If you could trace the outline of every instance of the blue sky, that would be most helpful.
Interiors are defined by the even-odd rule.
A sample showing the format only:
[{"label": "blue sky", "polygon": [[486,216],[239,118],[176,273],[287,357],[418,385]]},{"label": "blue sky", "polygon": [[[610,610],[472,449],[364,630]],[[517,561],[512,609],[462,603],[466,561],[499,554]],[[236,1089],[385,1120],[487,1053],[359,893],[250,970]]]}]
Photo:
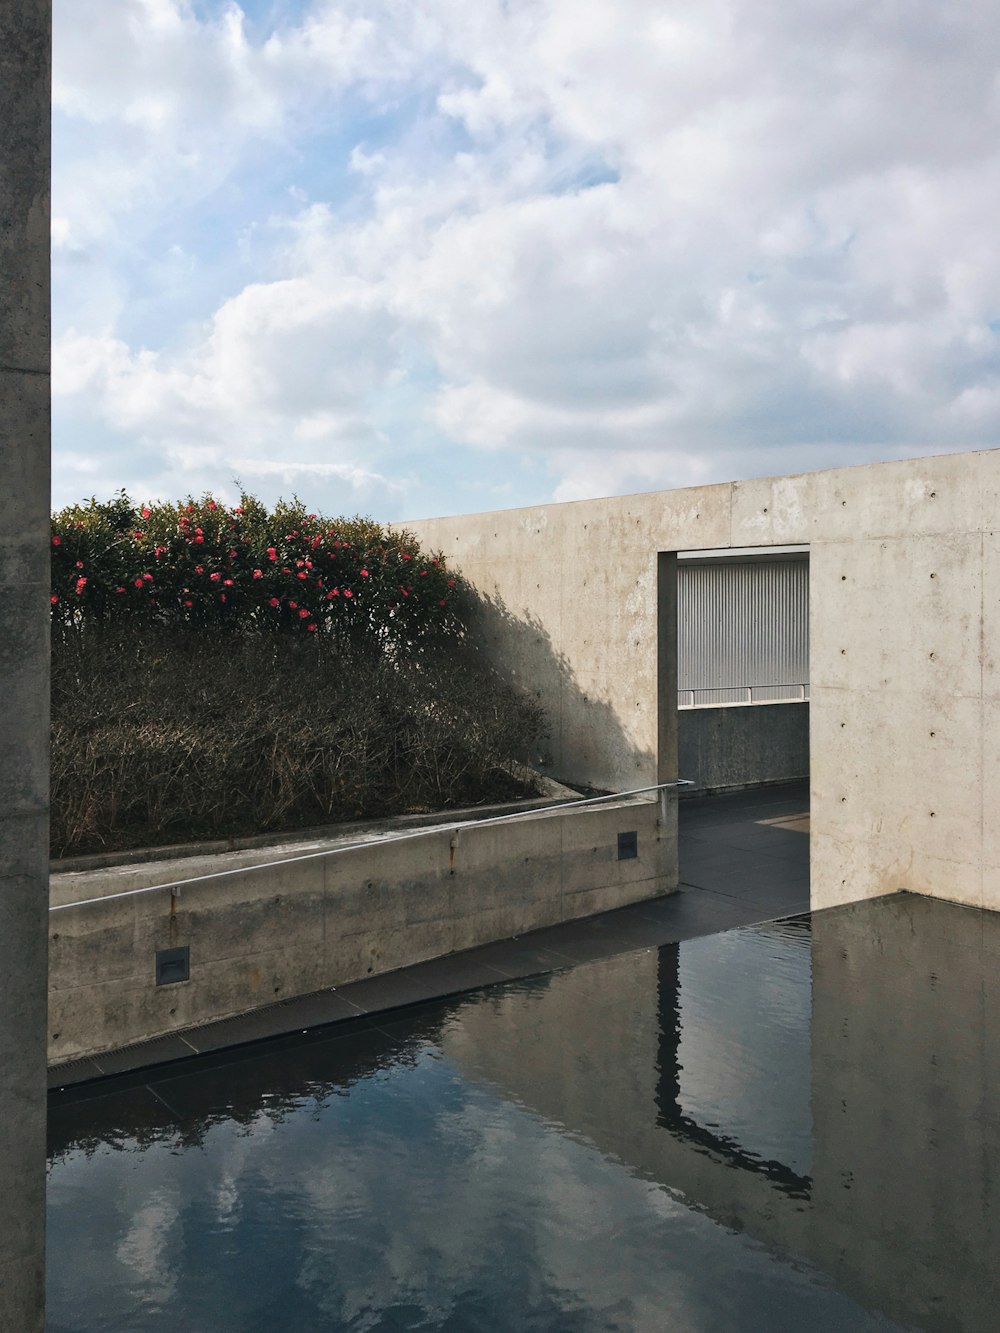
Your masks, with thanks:
[{"label": "blue sky", "polygon": [[235,490],[235,479],[267,500],[295,492],[319,509],[395,519],[602,495],[994,445],[1000,440],[1000,32],[993,5],[779,0],[587,0],[146,0],[54,0],[54,504],[126,486],[138,499]]}]

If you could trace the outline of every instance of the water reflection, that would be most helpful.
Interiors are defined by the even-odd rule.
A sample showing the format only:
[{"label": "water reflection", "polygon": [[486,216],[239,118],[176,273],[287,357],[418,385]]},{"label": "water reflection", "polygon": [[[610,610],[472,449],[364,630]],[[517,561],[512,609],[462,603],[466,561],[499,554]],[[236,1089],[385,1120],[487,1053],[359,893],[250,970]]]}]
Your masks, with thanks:
[{"label": "water reflection", "polygon": [[403,1015],[375,1027],[294,1043],[97,1096],[65,1096],[51,1107],[50,1329],[114,1328],[551,1330],[992,1328],[997,1296],[998,1065],[995,967],[1000,951],[1000,920],[903,895],[782,925],[749,929],[592,964]]}]

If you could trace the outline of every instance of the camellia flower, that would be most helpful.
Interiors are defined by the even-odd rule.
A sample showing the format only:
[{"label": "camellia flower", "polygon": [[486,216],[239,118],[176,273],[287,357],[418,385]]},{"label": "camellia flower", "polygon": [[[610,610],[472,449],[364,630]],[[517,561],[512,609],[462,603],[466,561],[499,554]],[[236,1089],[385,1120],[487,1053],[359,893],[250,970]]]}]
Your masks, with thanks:
[{"label": "camellia flower", "polygon": [[217,503],[213,500],[208,500],[208,506],[209,510],[214,511],[218,508]]},{"label": "camellia flower", "polygon": [[299,617],[303,619],[307,619],[311,613],[307,609],[303,608],[299,610]]},{"label": "camellia flower", "polygon": [[57,595],[53,594],[50,597],[50,604],[55,605],[58,603],[59,599]]},{"label": "camellia flower", "polygon": [[204,537],[201,535],[195,535],[192,539],[193,544],[204,544]]},{"label": "camellia flower", "polygon": [[253,569],[252,576],[254,580],[262,579],[263,575],[262,570],[258,569]]},{"label": "camellia flower", "polygon": [[327,600],[330,600],[340,595],[339,593],[339,589],[335,588],[327,593]]},{"label": "camellia flower", "polygon": [[306,626],[308,632],[312,632],[316,631],[317,627],[315,623],[311,623]]},{"label": "camellia flower", "polygon": [[189,599],[185,599],[183,604],[186,608],[190,608],[193,606],[193,602]]},{"label": "camellia flower", "polygon": [[151,515],[151,509],[145,505],[141,510],[141,514],[144,519],[148,519]]},{"label": "camellia flower", "polygon": [[271,597],[269,600],[268,605],[273,608],[276,608],[280,606],[280,600],[276,597]]},{"label": "camellia flower", "polygon": [[365,568],[360,569],[360,576],[365,578],[369,577],[369,571]]},{"label": "camellia flower", "polygon": [[352,598],[354,594],[350,589],[345,589],[343,595],[347,598]]},{"label": "camellia flower", "polygon": [[447,585],[450,589],[451,588],[455,587],[455,581],[453,580],[449,580],[447,581]]},{"label": "camellia flower", "polygon": [[446,603],[444,599],[440,599],[438,603],[442,607],[446,605]]},{"label": "camellia flower", "polygon": [[295,601],[289,601],[288,605],[290,609],[294,610],[298,609],[298,603]]},{"label": "camellia flower", "polygon": [[408,553],[403,552],[402,555],[402,559],[408,561],[413,557]]},{"label": "camellia flower", "polygon": [[78,559],[75,563],[75,567],[78,569],[84,569],[84,563]]},{"label": "camellia flower", "polygon": [[223,603],[227,602],[227,596],[224,592],[219,595],[219,601]]},{"label": "camellia flower", "polygon": [[53,546],[57,547],[62,544],[61,539],[58,535],[54,535],[51,540]]},{"label": "camellia flower", "polygon": [[268,547],[266,553],[269,559],[269,560],[273,562],[277,560],[277,553],[276,548]]},{"label": "camellia flower", "polygon": [[307,579],[308,575],[305,570],[298,571],[297,577],[299,580],[303,580]]},{"label": "camellia flower", "polygon": [[211,581],[218,582],[221,578],[221,574],[218,572],[214,572],[209,575]]},{"label": "camellia flower", "polygon": [[234,581],[231,579],[224,579],[223,582],[223,586],[229,587],[233,586]]},{"label": "camellia flower", "polygon": [[83,591],[87,584],[87,580],[85,577],[77,578],[75,591],[78,596],[82,595]]},{"label": "camellia flower", "polygon": [[119,594],[123,594],[126,592],[126,588],[123,586],[119,586],[114,590]]},{"label": "camellia flower", "polygon": [[204,566],[200,565],[196,565],[195,570],[196,574],[204,574]]},{"label": "camellia flower", "polygon": [[147,581],[149,582],[153,581],[153,576],[150,572],[145,572],[142,576],[143,581]]},{"label": "camellia flower", "polygon": [[137,589],[141,589],[143,586],[143,582],[142,578],[136,578],[134,581],[134,585]]}]

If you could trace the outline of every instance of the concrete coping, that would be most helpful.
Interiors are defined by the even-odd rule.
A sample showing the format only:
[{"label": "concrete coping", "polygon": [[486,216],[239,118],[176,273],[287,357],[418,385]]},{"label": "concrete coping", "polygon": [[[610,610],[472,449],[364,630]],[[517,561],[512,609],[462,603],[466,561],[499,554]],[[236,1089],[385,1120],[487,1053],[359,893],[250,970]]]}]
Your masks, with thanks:
[{"label": "concrete coping", "polygon": [[[239,874],[369,848],[374,844],[417,839],[437,833],[458,832],[530,817],[545,818],[565,814],[601,803],[627,805],[662,792],[692,785],[689,781],[680,779],[628,791],[574,799],[554,804],[532,801],[527,808],[497,808],[502,812],[476,818],[477,812],[451,812],[451,820],[438,816],[419,827],[404,827],[401,832],[383,824],[366,834],[353,833],[325,839],[182,858],[58,873],[51,875],[49,913],[168,889],[174,894],[186,886]],[[269,851],[294,854],[267,857]]]}]

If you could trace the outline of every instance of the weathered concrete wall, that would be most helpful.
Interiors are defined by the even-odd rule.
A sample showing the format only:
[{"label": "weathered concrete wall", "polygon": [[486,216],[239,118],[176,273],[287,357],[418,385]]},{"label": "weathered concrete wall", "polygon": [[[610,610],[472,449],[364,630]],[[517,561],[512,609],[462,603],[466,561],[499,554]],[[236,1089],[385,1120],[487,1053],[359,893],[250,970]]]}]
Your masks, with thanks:
[{"label": "weathered concrete wall", "polygon": [[986,451],[674,491],[409,523],[421,542],[444,550],[485,599],[477,617],[487,653],[542,700],[555,723],[548,772],[616,790],[676,775],[675,763],[658,751],[657,698],[669,710],[669,663],[657,653],[657,553],[668,551],[805,544],[810,548],[812,900],[817,907],[903,889],[1000,909],[1000,708],[1000,532],[995,526],[1000,498],[1000,452]]},{"label": "weathered concrete wall", "polygon": [[728,705],[678,709],[678,767],[681,776],[695,784],[691,791],[722,790],[809,777],[809,702],[792,702],[754,705]]},{"label": "weathered concrete wall", "polygon": [[[262,856],[246,852],[142,867],[52,876],[52,906],[102,896],[107,901],[51,912],[49,1056],[55,1062],[91,1054],[457,951],[677,889],[676,821],[669,798],[664,825],[659,801],[636,800],[457,829],[436,828],[419,838],[388,839],[348,852],[334,852],[255,870]],[[155,952],[184,945],[190,946],[191,980],[155,986]],[[122,898],[109,895],[147,884],[162,884],[235,866],[243,867],[235,875],[184,886],[175,902],[167,891]],[[618,832],[638,834],[638,857],[618,861]]]},{"label": "weathered concrete wall", "polygon": [[0,508],[0,695],[5,703],[0,717],[0,1162],[0,1328],[27,1332],[43,1325],[45,1138],[45,1011],[48,778],[49,323],[50,0],[6,0],[0,6]]}]

